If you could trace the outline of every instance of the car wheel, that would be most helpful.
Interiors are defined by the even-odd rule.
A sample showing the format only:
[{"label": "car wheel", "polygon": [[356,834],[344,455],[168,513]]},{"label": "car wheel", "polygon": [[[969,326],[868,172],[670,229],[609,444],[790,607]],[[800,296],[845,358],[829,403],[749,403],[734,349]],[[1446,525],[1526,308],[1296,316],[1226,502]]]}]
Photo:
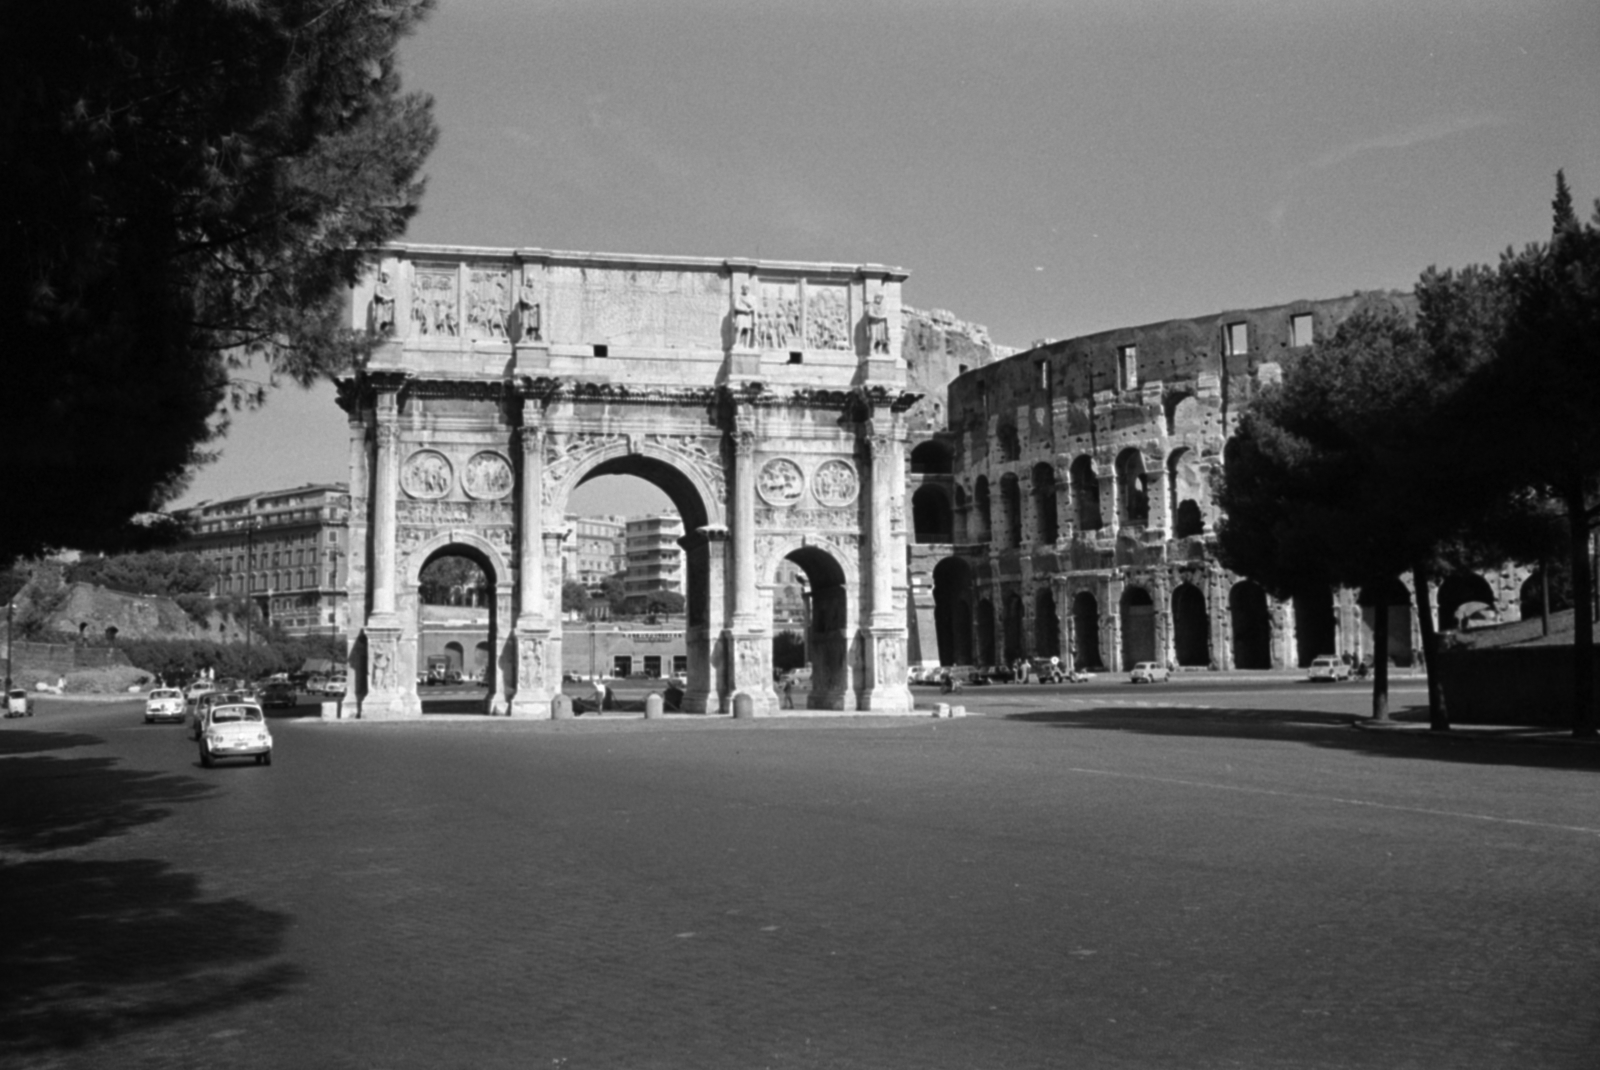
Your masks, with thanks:
[{"label": "car wheel", "polygon": [[272,764],[272,756],[269,752],[260,757],[261,764],[269,766]]},{"label": "car wheel", "polygon": [[203,746],[200,750],[200,758],[202,766],[206,768],[212,768],[214,763],[211,755]]}]

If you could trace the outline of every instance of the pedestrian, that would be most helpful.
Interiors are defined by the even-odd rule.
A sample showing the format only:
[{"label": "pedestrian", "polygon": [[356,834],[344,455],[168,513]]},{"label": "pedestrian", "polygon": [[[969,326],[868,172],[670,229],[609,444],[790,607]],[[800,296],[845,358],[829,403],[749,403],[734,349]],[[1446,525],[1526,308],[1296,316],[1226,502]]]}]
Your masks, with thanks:
[{"label": "pedestrian", "polygon": [[794,678],[790,676],[785,679],[783,687],[783,708],[791,709],[795,708],[793,698]]}]

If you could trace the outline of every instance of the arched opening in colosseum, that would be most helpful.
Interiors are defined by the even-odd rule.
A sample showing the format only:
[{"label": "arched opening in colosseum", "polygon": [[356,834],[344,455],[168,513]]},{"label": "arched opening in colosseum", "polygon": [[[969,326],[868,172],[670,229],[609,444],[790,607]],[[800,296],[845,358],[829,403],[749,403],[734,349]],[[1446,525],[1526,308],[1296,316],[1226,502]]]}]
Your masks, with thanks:
[{"label": "arched opening in colosseum", "polygon": [[1002,461],[1010,462],[1020,459],[1020,440],[1016,427],[1011,424],[1002,424],[997,431],[997,441]]},{"label": "arched opening in colosseum", "polygon": [[968,532],[968,539],[973,542],[989,542],[992,537],[992,519],[989,481],[986,476],[980,475],[974,483],[973,503],[977,521],[977,530]]},{"label": "arched opening in colosseum", "polygon": [[1013,592],[1007,594],[1004,601],[1005,609],[1003,644],[1006,665],[1012,664],[1024,655],[1024,636],[1025,618],[1023,601],[1019,594]]},{"label": "arched opening in colosseum", "polygon": [[[1536,568],[1523,583],[1519,591],[1519,606],[1521,619],[1531,619],[1543,617],[1545,590],[1543,577],[1546,571],[1542,568]],[[1565,568],[1558,564],[1549,568],[1549,611],[1553,613],[1572,608],[1570,585]]]},{"label": "arched opening in colosseum", "polygon": [[[1469,627],[1492,620],[1498,607],[1491,585],[1479,575],[1469,572],[1456,572],[1447,577],[1438,588],[1438,618],[1440,630],[1452,630],[1464,623]],[[1482,612],[1465,614],[1466,621],[1459,619],[1459,611],[1473,602],[1488,608]]]},{"label": "arched opening in colosseum", "polygon": [[1272,627],[1266,592],[1258,583],[1246,580],[1234,584],[1229,593],[1229,603],[1232,631],[1232,655],[1234,667],[1240,669],[1268,669],[1272,667],[1271,645],[1272,639]]},{"label": "arched opening in colosseum", "polygon": [[1072,600],[1073,629],[1073,644],[1068,653],[1075,668],[1086,669],[1104,668],[1104,663],[1100,648],[1099,629],[1100,625],[1098,601],[1092,593],[1082,590]]},{"label": "arched opening in colosseum", "polygon": [[1115,464],[1118,492],[1118,513],[1119,525],[1127,527],[1143,527],[1148,525],[1149,515],[1147,477],[1143,455],[1138,449],[1130,447],[1118,454]]},{"label": "arched opening in colosseum", "polygon": [[941,442],[930,440],[918,444],[910,453],[909,461],[911,474],[951,474],[953,467],[951,451]]},{"label": "arched opening in colosseum", "polygon": [[1324,585],[1314,585],[1299,590],[1292,596],[1298,666],[1305,669],[1317,656],[1339,654],[1337,648],[1337,622],[1332,588]]},{"label": "arched opening in colosseum", "polygon": [[1076,526],[1081,531],[1098,531],[1103,525],[1100,503],[1100,490],[1099,481],[1092,459],[1086,455],[1081,455],[1073,461],[1069,471],[1071,492],[1076,514]]},{"label": "arched opening in colosseum", "polygon": [[1201,431],[1202,418],[1199,401],[1190,393],[1176,393],[1165,397],[1164,402],[1168,436],[1173,437],[1184,431]]},{"label": "arched opening in colosseum", "polygon": [[1035,597],[1034,628],[1034,656],[1044,658],[1059,657],[1061,653],[1059,631],[1055,600],[1052,591],[1048,586],[1039,590]]},{"label": "arched opening in colosseum", "polygon": [[995,644],[995,616],[993,604],[988,598],[979,600],[977,607],[976,633],[977,643],[977,660],[981,665],[992,666],[998,663]]},{"label": "arched opening in colosseum", "polygon": [[915,543],[950,543],[953,537],[952,508],[943,486],[926,484],[916,490],[912,498],[913,530]]},{"label": "arched opening in colosseum", "polygon": [[1034,466],[1031,479],[1035,508],[1036,530],[1036,542],[1042,545],[1054,545],[1059,535],[1056,478],[1054,466],[1043,462]]},{"label": "arched opening in colosseum", "polygon": [[1016,549],[1022,545],[1021,500],[1019,479],[1013,474],[1007,473],[1000,478],[1000,485],[1005,527],[1005,545]]},{"label": "arched opening in colosseum", "polygon": [[1407,667],[1413,663],[1412,627],[1413,617],[1410,591],[1398,578],[1362,587],[1357,602],[1361,608],[1363,627],[1363,650],[1375,652],[1375,632],[1376,614],[1380,605],[1386,609],[1388,628],[1387,656],[1396,666]]},{"label": "arched opening in colosseum", "polygon": [[1178,585],[1173,591],[1171,605],[1175,660],[1178,666],[1205,667],[1210,664],[1209,634],[1210,630],[1205,596],[1199,588],[1191,583],[1186,582]]},{"label": "arched opening in colosseum", "polygon": [[1129,586],[1124,589],[1120,603],[1123,670],[1130,670],[1137,662],[1157,660],[1155,607],[1149,591],[1142,587]]},{"label": "arched opening in colosseum", "polygon": [[1204,482],[1200,470],[1198,453],[1188,446],[1172,451],[1167,460],[1169,510],[1172,517],[1172,538],[1182,538],[1204,534],[1203,513],[1199,503],[1204,493]]},{"label": "arched opening in colosseum", "polygon": [[948,557],[939,562],[933,570],[933,591],[935,626],[939,660],[942,665],[971,664],[973,659],[972,612],[971,600],[972,586],[971,568],[966,561],[955,557]]}]

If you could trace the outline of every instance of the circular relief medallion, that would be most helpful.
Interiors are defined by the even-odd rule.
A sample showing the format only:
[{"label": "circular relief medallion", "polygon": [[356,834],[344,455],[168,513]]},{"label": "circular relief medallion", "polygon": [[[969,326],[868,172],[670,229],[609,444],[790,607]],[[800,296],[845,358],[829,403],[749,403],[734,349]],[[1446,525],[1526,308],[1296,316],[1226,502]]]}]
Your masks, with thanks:
[{"label": "circular relief medallion", "polygon": [[463,485],[467,494],[475,499],[491,500],[503,498],[511,492],[513,485],[513,473],[509,460],[498,453],[485,451],[476,454],[467,461],[463,474]]},{"label": "circular relief medallion", "polygon": [[859,479],[855,468],[849,461],[833,459],[824,462],[815,472],[812,482],[813,494],[819,503],[825,506],[835,507],[847,505],[855,500],[859,491]]},{"label": "circular relief medallion", "polygon": [[437,499],[445,497],[450,491],[453,480],[453,471],[447,458],[435,450],[419,450],[408,457],[402,468],[400,478],[401,486],[410,497],[420,499]]},{"label": "circular relief medallion", "polygon": [[799,466],[793,461],[786,458],[771,458],[760,468],[757,478],[757,488],[763,499],[773,506],[785,507],[795,504],[802,498],[804,491],[804,476]]}]

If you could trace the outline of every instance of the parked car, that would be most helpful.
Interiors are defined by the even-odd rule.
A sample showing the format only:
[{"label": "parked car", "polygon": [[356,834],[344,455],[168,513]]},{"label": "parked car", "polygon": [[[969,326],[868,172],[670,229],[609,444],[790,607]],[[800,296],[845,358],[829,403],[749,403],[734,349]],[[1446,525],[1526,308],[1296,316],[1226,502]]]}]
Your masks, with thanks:
[{"label": "parked car", "polygon": [[189,684],[184,693],[186,701],[191,702],[203,694],[216,688],[212,682],[201,679]]},{"label": "parked car", "polygon": [[343,674],[327,678],[321,693],[326,696],[343,696],[347,690],[347,679]]},{"label": "parked car", "polygon": [[231,703],[217,705],[210,709],[206,726],[199,740],[200,764],[211,768],[219,758],[252,757],[257,764],[271,765],[273,743],[261,708],[255,704]]},{"label": "parked car", "polygon": [[322,694],[326,686],[326,677],[319,674],[310,674],[306,678],[303,684],[303,689],[310,694]]},{"label": "parked car", "polygon": [[1141,683],[1170,682],[1170,670],[1163,664],[1151,661],[1137,663],[1130,675],[1130,682],[1136,684]]},{"label": "parked car", "polygon": [[6,705],[5,716],[9,718],[14,717],[28,717],[33,715],[33,701],[26,690],[21,688],[13,688],[6,692]]},{"label": "parked car", "polygon": [[162,721],[184,722],[186,714],[186,705],[183,692],[175,688],[155,688],[147,696],[144,718],[146,724]]},{"label": "parked car", "polygon": [[1322,655],[1313,658],[1308,669],[1308,680],[1313,681],[1330,681],[1349,680],[1352,675],[1352,667],[1335,655]]},{"label": "parked car", "polygon": [[276,681],[267,684],[262,690],[260,696],[260,705],[264,708],[292,708],[298,705],[298,699],[295,689],[291,684],[281,681]]}]

